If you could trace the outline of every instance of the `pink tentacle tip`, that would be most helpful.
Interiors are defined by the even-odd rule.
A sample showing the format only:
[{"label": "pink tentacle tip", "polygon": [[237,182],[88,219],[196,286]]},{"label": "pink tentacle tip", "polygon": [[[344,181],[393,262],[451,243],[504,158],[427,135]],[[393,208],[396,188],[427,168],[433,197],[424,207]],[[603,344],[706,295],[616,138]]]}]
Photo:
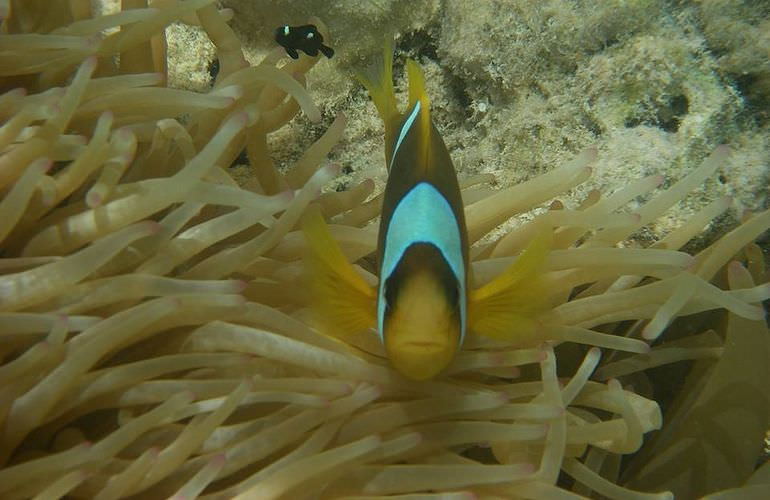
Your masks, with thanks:
[{"label": "pink tentacle tip", "polygon": [[171,296],[172,297],[164,297],[157,300],[167,301],[166,302],[167,304],[176,311],[177,311],[181,308],[182,304],[182,302],[180,298]]},{"label": "pink tentacle tip", "polygon": [[330,173],[331,174],[336,177],[336,176],[340,175],[341,171],[342,171],[342,167],[340,164],[336,163],[332,163],[325,167],[326,168],[327,168]]},{"label": "pink tentacle tip", "polygon": [[47,173],[53,165],[52,159],[44,157],[37,160],[34,165],[34,168],[36,168],[43,174]]},{"label": "pink tentacle tip", "polygon": [[161,230],[162,226],[160,223],[150,220],[139,223],[143,225],[142,229],[149,235],[157,234]]},{"label": "pink tentacle tip", "polygon": [[85,59],[81,66],[84,71],[90,73],[96,69],[98,61],[97,57],[95,55],[91,55]]},{"label": "pink tentacle tip", "polygon": [[423,443],[425,439],[423,435],[424,434],[422,434],[418,432],[413,432],[412,434],[411,432],[414,447],[415,446],[417,446]]},{"label": "pink tentacle tip", "polygon": [[136,139],[136,135],[129,129],[122,127],[115,131],[115,140],[121,143],[120,146],[128,146],[132,144]]},{"label": "pink tentacle tip", "polygon": [[100,34],[95,34],[86,38],[84,42],[84,46],[89,49],[97,49],[101,42],[102,38]]},{"label": "pink tentacle tip", "polygon": [[229,22],[233,18],[235,13],[233,9],[229,8],[223,8],[218,11],[219,15],[227,22]]},{"label": "pink tentacle tip", "polygon": [[[232,100],[234,102],[242,98],[245,92],[243,87],[240,85],[234,85],[230,87],[228,95]],[[257,114],[255,108],[250,111],[252,112],[247,111],[253,120]]]},{"label": "pink tentacle tip", "polygon": [[462,492],[463,497],[462,495],[463,500],[476,500],[479,498],[475,493],[471,492]]},{"label": "pink tentacle tip", "polygon": [[505,354],[500,352],[494,352],[489,354],[489,362],[495,366],[503,366],[505,362],[506,358]]},{"label": "pink tentacle tip", "polygon": [[246,111],[242,111],[232,115],[231,120],[234,126],[235,126],[239,129],[243,129],[248,125],[249,119],[249,115]]},{"label": "pink tentacle tip", "polygon": [[93,192],[89,192],[86,196],[86,201],[87,205],[91,208],[95,208],[101,206],[104,202],[104,198],[100,194]]},{"label": "pink tentacle tip", "polygon": [[[119,164],[124,166],[128,165],[133,161],[135,153],[135,149],[134,151],[127,152],[119,155],[116,159],[116,160]],[[122,144],[127,146],[127,143]],[[132,135],[134,134],[129,134]]]},{"label": "pink tentacle tip", "polygon": [[[61,113],[61,106],[57,103],[47,103],[42,105],[41,106],[41,117],[46,120],[50,120],[54,118]],[[85,141],[82,143],[85,144]]]},{"label": "pink tentacle tip", "polygon": [[369,390],[370,391],[372,395],[372,399],[375,400],[379,399],[382,395],[383,394],[383,390],[381,387],[373,385]]},{"label": "pink tentacle tip", "polygon": [[649,324],[644,327],[642,331],[641,336],[644,340],[652,340],[656,339],[659,335],[659,332],[650,328]]},{"label": "pink tentacle tip", "polygon": [[499,405],[503,405],[507,404],[510,400],[510,396],[507,394],[501,392],[496,394],[496,400],[497,398]]},{"label": "pink tentacle tip", "polygon": [[221,453],[216,455],[211,459],[209,463],[214,467],[218,468],[222,468],[225,464],[227,462],[227,458],[225,454]]},{"label": "pink tentacle tip", "polygon": [[293,71],[290,73],[293,79],[294,79],[304,87],[306,87],[307,82],[306,80],[305,73],[302,71]]},{"label": "pink tentacle tip", "polygon": [[248,286],[248,282],[245,280],[232,280],[233,282],[233,289],[234,293],[238,293],[239,294],[245,291]]}]

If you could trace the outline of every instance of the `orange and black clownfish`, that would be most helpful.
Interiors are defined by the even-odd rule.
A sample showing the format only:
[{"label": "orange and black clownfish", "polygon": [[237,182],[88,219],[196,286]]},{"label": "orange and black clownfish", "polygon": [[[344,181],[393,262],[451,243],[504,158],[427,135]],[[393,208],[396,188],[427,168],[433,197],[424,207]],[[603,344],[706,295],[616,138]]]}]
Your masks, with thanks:
[{"label": "orange and black clownfish", "polygon": [[537,314],[543,310],[544,294],[538,278],[550,245],[550,233],[536,237],[514,263],[497,278],[478,289],[470,290],[469,245],[459,184],[449,153],[430,117],[430,103],[425,91],[422,71],[413,60],[406,61],[409,80],[409,105],[405,114],[398,111],[392,77],[392,46],[386,43],[383,66],[358,77],[368,90],[385,124],[385,154],[389,175],[384,195],[377,247],[379,285],[372,288],[347,260],[318,211],[305,218],[303,228],[309,249],[308,255],[316,311],[341,336],[374,327],[383,343],[390,362],[397,371],[410,379],[423,380],[436,376],[450,364],[469,332],[498,339],[510,340],[517,336],[532,339],[536,337]]}]

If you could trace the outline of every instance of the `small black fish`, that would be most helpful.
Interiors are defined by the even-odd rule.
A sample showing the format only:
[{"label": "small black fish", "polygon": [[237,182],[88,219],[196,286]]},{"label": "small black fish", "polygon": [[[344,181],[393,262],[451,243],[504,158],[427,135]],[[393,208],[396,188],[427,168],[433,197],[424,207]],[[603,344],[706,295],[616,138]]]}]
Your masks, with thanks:
[{"label": "small black fish", "polygon": [[317,56],[319,51],[324,54],[327,58],[331,58],[334,54],[334,50],[330,47],[323,44],[323,36],[320,34],[315,25],[310,24],[293,27],[288,25],[277,28],[275,32],[275,39],[277,43],[284,47],[288,55],[294,59],[298,59],[299,55],[297,51],[300,50],[313,57]]}]

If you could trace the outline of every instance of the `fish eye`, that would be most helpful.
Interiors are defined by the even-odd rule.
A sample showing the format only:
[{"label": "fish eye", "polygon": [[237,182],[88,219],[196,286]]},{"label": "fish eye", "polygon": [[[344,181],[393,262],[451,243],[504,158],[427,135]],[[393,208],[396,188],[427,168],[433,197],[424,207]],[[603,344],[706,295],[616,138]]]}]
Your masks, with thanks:
[{"label": "fish eye", "polygon": [[287,25],[283,27],[283,31],[284,35],[288,36],[289,34],[290,29],[288,25]]},{"label": "fish eye", "polygon": [[312,37],[314,36],[312,32],[311,32],[306,35],[307,40],[308,39],[314,38]]},{"label": "fish eye", "polygon": [[449,287],[449,298],[450,303],[454,304],[458,304],[460,296],[459,286],[460,285],[456,284],[453,286]]},{"label": "fish eye", "polygon": [[385,283],[383,289],[384,302],[386,311],[390,311],[392,305],[395,299],[393,287],[390,286],[389,279]]},{"label": "fish eye", "polygon": [[391,300],[392,297],[388,296],[387,291],[385,292],[384,303],[384,317],[388,317],[392,311]]}]

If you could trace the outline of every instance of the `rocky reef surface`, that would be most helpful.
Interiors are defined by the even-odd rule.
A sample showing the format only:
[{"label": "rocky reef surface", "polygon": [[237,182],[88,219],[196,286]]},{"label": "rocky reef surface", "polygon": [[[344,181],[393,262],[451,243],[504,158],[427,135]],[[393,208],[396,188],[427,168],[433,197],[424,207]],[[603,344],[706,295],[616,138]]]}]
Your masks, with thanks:
[{"label": "rocky reef surface", "polygon": [[[388,36],[396,37],[398,89],[405,91],[403,64],[405,57],[417,58],[426,72],[434,119],[448,146],[461,177],[491,172],[501,187],[513,185],[559,165],[587,146],[598,145],[600,156],[592,180],[574,193],[573,205],[592,188],[611,193],[631,179],[659,172],[666,177],[664,187],[694,168],[719,144],[729,144],[734,154],[713,178],[649,230],[656,234],[637,234],[638,239],[657,238],[719,196],[732,195],[736,208],[704,237],[720,233],[746,210],[755,211],[768,207],[767,189],[770,168],[770,4],[757,1],[685,1],[674,4],[661,0],[549,1],[367,0],[226,0],[221,3],[234,11],[231,23],[243,40],[247,58],[255,62],[276,45],[272,38],[275,26],[304,24],[312,16],[319,16],[329,27],[336,56],[318,65],[309,76],[309,87],[323,111],[324,123],[312,125],[302,116],[270,137],[278,165],[290,165],[323,131],[339,112],[349,118],[345,136],[329,159],[344,166],[339,185],[375,176],[381,188],[384,182],[382,125],[363,88],[350,76],[371,62]],[[195,28],[181,25],[169,28],[170,79],[173,86],[201,90],[210,83],[210,66],[216,56],[206,37]]]}]

